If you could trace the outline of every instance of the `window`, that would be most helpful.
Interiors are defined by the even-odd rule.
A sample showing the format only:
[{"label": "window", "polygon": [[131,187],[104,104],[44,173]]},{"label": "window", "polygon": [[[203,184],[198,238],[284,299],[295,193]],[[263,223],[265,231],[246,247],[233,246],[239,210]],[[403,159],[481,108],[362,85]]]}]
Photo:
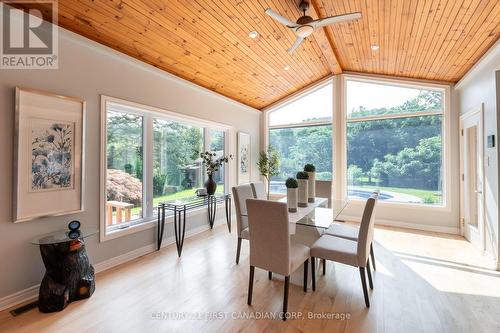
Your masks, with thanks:
[{"label": "window", "polygon": [[385,201],[431,205],[443,205],[443,117],[444,90],[436,90],[384,84],[384,83],[360,81],[348,79],[346,83],[347,125],[347,181],[349,198],[367,198],[376,187],[381,190],[380,199]]},{"label": "window", "polygon": [[193,195],[194,190],[203,186],[203,168],[199,154],[203,151],[203,128],[181,124],[163,119],[154,118],[153,123],[153,205],[155,208],[159,202],[189,197]]},{"label": "window", "polygon": [[143,117],[134,114],[116,111],[111,107],[107,114],[107,185],[106,189],[107,205],[107,223],[111,225],[118,224],[124,221],[133,221],[143,217]]},{"label": "window", "polygon": [[[145,225],[156,218],[156,208],[159,202],[179,199],[195,196],[195,190],[203,186],[206,177],[200,156],[201,151],[209,150],[222,157],[225,153],[228,127],[206,122],[196,119],[108,97],[103,97],[103,123],[106,139],[102,144],[104,161],[102,170],[103,208],[102,239],[113,238],[131,226]],[[229,188],[226,183],[226,169],[222,168],[214,176],[218,184],[217,191],[223,193]]]},{"label": "window", "polygon": [[[209,134],[210,142],[210,151],[216,154],[216,159],[226,155],[225,152],[225,132],[220,130],[209,129],[210,136]],[[225,165],[222,165],[219,171],[213,174],[214,181],[218,184],[216,191],[217,192],[225,193]]]},{"label": "window", "polygon": [[280,174],[272,178],[270,189],[271,193],[285,193],[286,189],[284,184],[287,177],[295,177],[297,172],[303,170],[304,165],[308,163],[314,164],[316,168],[316,176],[318,180],[332,180],[332,130],[333,92],[332,83],[328,82],[305,95],[301,96],[269,113],[269,145],[277,149],[280,155]]}]

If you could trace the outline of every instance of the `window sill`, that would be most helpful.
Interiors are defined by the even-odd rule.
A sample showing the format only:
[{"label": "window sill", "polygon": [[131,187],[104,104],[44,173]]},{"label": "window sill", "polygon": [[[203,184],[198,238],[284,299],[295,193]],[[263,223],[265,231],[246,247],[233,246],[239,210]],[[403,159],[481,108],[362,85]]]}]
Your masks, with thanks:
[{"label": "window sill", "polygon": [[[379,200],[378,205],[385,207],[399,208],[417,210],[443,211],[450,211],[451,209],[444,204],[442,205],[431,205],[415,203],[395,202],[390,202]],[[357,206],[366,204],[366,200],[356,199],[347,199],[349,204],[353,204]]]},{"label": "window sill", "polygon": [[[429,205],[416,203],[394,202],[390,202],[379,200],[378,203],[381,206],[385,207],[389,207],[401,209],[423,210],[436,211],[448,212],[452,210],[445,204],[439,205]],[[357,199],[351,199],[347,198],[348,202],[356,206],[360,206],[365,204],[366,202],[365,200]],[[271,193],[269,197],[273,200],[278,200],[282,198],[286,197],[286,194],[278,193]]]},{"label": "window sill", "polygon": [[[139,232],[157,227],[157,217],[153,217],[151,218],[146,218],[141,221],[140,220],[135,223],[123,228],[118,228],[109,232],[104,228],[104,232],[101,232],[100,242],[104,242],[110,240],[115,239]],[[203,214],[203,212],[207,212],[207,207],[202,207],[189,211],[186,215],[186,219],[195,216]],[[165,220],[165,224],[173,224],[173,214],[167,214]],[[218,203],[217,208],[224,206],[224,203]],[[102,220],[100,224],[103,224]]]}]

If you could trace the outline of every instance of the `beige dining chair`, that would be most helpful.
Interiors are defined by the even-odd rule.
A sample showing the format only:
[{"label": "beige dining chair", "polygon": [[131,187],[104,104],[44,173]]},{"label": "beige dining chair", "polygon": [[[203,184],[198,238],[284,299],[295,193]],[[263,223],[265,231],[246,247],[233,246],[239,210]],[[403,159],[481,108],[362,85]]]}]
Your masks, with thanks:
[{"label": "beige dining chair", "polygon": [[254,198],[260,199],[261,200],[265,200],[267,199],[267,195],[264,183],[262,182],[254,182],[256,183],[251,183],[252,191],[253,189]]},{"label": "beige dining chair", "polygon": [[311,256],[312,286],[314,292],[316,288],[315,273],[315,258],[319,258],[341,263],[359,268],[360,275],[364,296],[366,306],[370,308],[370,305],[366,283],[366,278],[365,267],[367,272],[370,288],[373,289],[373,285],[369,261],[370,245],[373,240],[374,218],[374,214],[376,203],[378,199],[378,194],[374,193],[367,201],[362,218],[357,241],[350,240],[329,235],[323,235],[314,243],[310,250]]},{"label": "beige dining chair", "polygon": [[254,198],[253,190],[250,184],[246,184],[232,187],[232,191],[236,210],[237,230],[238,240],[237,244],[236,261],[238,265],[240,256],[242,239],[250,240],[248,225],[248,220],[246,202],[247,199]]},{"label": "beige dining chair", "polygon": [[[329,235],[330,235],[350,240],[354,241],[358,240],[359,231],[359,227],[342,224],[334,223],[323,233]],[[370,245],[371,264],[372,264],[374,270],[376,270],[376,266],[374,253],[373,246],[373,241]],[[379,197],[379,190],[377,190],[372,193],[372,195],[376,194]],[[375,218],[375,216],[372,217]]]},{"label": "beige dining chair", "polygon": [[315,181],[316,193],[316,197],[323,198],[327,198],[328,200],[328,208],[331,208],[332,204],[332,181],[321,180],[317,180]]},{"label": "beige dining chair", "polygon": [[283,315],[282,319],[286,321],[290,275],[304,263],[304,272],[303,291],[307,292],[307,276],[308,264],[310,253],[309,247],[299,243],[291,242],[289,231],[289,223],[288,212],[286,203],[274,201],[251,199],[247,199],[248,219],[250,234],[250,268],[248,298],[248,305],[251,305],[252,297],[255,267],[279,274],[285,277],[283,308]]}]

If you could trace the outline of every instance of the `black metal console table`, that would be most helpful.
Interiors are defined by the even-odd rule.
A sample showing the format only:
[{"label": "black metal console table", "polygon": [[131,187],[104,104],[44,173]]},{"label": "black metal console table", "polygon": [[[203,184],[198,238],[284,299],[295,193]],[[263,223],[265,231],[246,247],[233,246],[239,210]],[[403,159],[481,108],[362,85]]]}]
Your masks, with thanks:
[{"label": "black metal console table", "polygon": [[158,204],[158,217],[157,240],[157,250],[160,250],[164,232],[166,215],[166,211],[172,211],[174,218],[174,230],[178,255],[180,258],[182,251],[185,233],[186,219],[186,212],[198,208],[206,206],[208,210],[208,216],[210,228],[212,229],[215,221],[217,204],[223,202],[225,203],[226,222],[229,232],[231,232],[231,194],[213,194],[215,195],[203,196],[200,197],[196,196],[174,201],[162,202]]}]

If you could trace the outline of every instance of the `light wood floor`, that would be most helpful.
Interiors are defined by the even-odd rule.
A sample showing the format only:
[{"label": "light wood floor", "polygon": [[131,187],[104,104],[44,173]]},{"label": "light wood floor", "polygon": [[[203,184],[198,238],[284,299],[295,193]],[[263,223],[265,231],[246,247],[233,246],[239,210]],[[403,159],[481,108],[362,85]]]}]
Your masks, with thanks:
[{"label": "light wood floor", "polygon": [[[367,309],[364,304],[358,270],[347,266],[328,263],[326,276],[319,276],[317,291],[304,293],[301,287],[293,285],[290,289],[289,311],[302,315],[302,318],[285,322],[278,319],[232,319],[238,315],[257,316],[263,313],[280,312],[282,304],[283,284],[279,279],[267,280],[267,272],[256,270],[253,307],[247,306],[248,260],[248,243],[243,243],[240,265],[234,263],[236,238],[222,226],[185,241],[182,259],[178,260],[174,245],[97,275],[97,289],[92,298],[71,304],[61,313],[41,314],[36,309],[14,318],[5,311],[0,313],[0,332],[202,332],[405,332],[500,332],[500,273],[487,268],[488,262],[468,243],[460,237],[433,233],[391,228],[375,228],[377,269],[374,275],[374,289],[371,295],[371,308]],[[324,319],[306,320],[310,313],[317,315],[332,313],[348,315],[349,319]],[[168,320],[164,317],[177,314],[194,317]],[[211,320],[203,316],[221,316]]]}]

